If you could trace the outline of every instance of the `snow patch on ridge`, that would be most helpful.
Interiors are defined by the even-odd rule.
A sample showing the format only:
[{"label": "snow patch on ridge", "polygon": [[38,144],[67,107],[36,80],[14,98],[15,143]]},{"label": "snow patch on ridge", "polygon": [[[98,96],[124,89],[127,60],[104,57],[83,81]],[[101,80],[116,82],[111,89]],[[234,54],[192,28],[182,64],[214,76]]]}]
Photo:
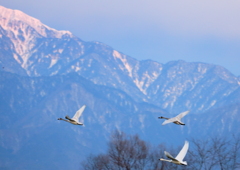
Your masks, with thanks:
[{"label": "snow patch on ridge", "polygon": [[135,77],[134,82],[141,92],[146,95],[148,93],[146,92],[147,88],[151,85],[151,83],[155,81],[159,74],[157,72],[153,72],[151,76],[148,72],[149,71],[146,71],[141,78],[141,80],[140,80],[136,78]]},{"label": "snow patch on ridge", "polygon": [[120,65],[121,70],[127,69],[126,70],[128,71],[128,75],[132,78],[132,68],[128,62],[126,58],[126,55],[123,55],[118,52],[119,51],[113,50],[113,57],[116,59],[114,60],[119,59],[120,59],[123,64],[124,67],[121,67]]},{"label": "snow patch on ridge", "polygon": [[51,62],[49,68],[50,68],[57,63],[59,57],[58,56],[58,55],[54,56],[48,56],[51,57]]}]

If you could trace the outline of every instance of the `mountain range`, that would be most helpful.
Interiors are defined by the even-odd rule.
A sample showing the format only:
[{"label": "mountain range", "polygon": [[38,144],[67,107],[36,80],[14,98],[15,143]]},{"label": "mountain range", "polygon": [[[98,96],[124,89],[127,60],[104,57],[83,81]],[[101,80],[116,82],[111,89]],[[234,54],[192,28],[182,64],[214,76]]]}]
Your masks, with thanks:
[{"label": "mountain range", "polygon": [[[149,60],[140,61],[120,52],[101,42],[85,42],[68,31],[58,31],[43,24],[38,20],[20,11],[10,9],[0,6],[0,99],[1,103],[0,116],[0,168],[11,169],[78,169],[80,163],[88,154],[103,152],[110,135],[115,129],[133,134],[138,133],[143,138],[156,145],[161,143],[180,144],[187,138],[205,138],[216,135],[239,134],[240,108],[240,78],[234,75],[223,67],[211,64],[198,62],[170,61],[164,64]],[[83,104],[88,105],[82,116],[84,127],[75,126],[56,120],[67,115],[72,116]],[[157,116],[171,117],[187,110],[191,111],[184,119],[186,126],[182,127],[172,124],[161,126],[162,121]]]}]

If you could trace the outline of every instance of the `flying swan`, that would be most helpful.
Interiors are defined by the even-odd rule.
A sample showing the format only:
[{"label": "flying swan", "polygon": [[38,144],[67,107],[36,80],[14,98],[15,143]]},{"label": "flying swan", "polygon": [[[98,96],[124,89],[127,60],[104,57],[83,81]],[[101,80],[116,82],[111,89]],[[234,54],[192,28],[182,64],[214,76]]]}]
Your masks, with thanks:
[{"label": "flying swan", "polygon": [[166,118],[162,116],[157,118],[162,119],[168,119],[166,120],[161,124],[164,125],[172,122],[178,125],[185,125],[182,121],[181,123],[181,118],[182,118],[190,112],[191,111],[186,111],[181,113],[175,117],[171,118]]},{"label": "flying swan", "polygon": [[176,157],[175,159],[171,154],[167,153],[169,152],[164,151],[164,153],[170,160],[160,158],[159,160],[164,161],[170,162],[178,165],[187,165],[187,162],[182,160],[184,159],[184,158],[188,150],[189,146],[189,142],[187,141],[185,141],[185,143],[183,147],[179,153]]},{"label": "flying swan", "polygon": [[70,123],[76,125],[83,125],[83,123],[79,122],[79,119],[83,112],[86,106],[87,105],[83,105],[75,114],[72,118],[69,118],[69,116],[65,116],[66,119],[58,118],[58,120],[62,120]]}]

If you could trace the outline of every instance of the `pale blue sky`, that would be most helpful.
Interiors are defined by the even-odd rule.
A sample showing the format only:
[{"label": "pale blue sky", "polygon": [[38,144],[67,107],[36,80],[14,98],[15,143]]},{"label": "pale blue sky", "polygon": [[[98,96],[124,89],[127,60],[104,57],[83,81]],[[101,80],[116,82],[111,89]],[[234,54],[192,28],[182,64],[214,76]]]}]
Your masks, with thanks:
[{"label": "pale blue sky", "polygon": [[150,59],[163,63],[174,60],[184,60],[190,62],[205,62],[223,66],[236,75],[240,75],[240,1],[234,0],[150,0],[56,0],[0,0],[0,5],[8,8],[21,10],[25,13],[38,19],[43,23],[53,28],[60,30],[68,30],[80,38],[85,41],[99,41],[104,43],[123,53],[135,58],[139,60]]}]

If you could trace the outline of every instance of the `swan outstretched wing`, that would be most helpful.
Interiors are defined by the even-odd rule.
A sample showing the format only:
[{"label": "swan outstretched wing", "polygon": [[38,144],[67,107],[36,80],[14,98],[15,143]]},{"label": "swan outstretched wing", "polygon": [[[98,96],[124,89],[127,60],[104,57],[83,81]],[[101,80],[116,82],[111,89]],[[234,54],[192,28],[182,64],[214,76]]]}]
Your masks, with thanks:
[{"label": "swan outstretched wing", "polygon": [[177,120],[182,120],[180,119],[187,115],[190,111],[186,111],[181,113],[175,117]]},{"label": "swan outstretched wing", "polygon": [[188,150],[189,146],[189,142],[187,141],[185,141],[185,143],[183,147],[179,153],[176,157],[175,159],[176,159],[181,162],[182,162]]},{"label": "swan outstretched wing", "polygon": [[79,118],[82,114],[86,106],[87,105],[83,105],[75,114],[72,119],[78,122],[79,120]]}]

